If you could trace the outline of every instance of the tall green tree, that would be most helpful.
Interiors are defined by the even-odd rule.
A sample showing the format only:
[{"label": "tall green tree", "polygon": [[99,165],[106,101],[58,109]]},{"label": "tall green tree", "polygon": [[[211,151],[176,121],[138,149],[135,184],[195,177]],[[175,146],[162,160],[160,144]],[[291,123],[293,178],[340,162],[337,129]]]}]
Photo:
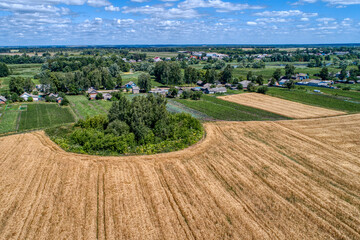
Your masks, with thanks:
[{"label": "tall green tree", "polygon": [[290,79],[292,75],[296,74],[295,73],[295,67],[293,65],[289,64],[288,63],[285,67],[285,75],[287,79]]},{"label": "tall green tree", "polygon": [[141,90],[145,90],[143,91],[148,92],[151,90],[151,78],[149,74],[147,73],[141,73],[143,74],[139,75],[138,80],[138,84]]},{"label": "tall green tree", "polygon": [[195,83],[196,83],[199,78],[199,74],[197,70],[195,68],[191,67],[187,67],[186,69],[185,67],[184,74],[184,82],[188,84]]},{"label": "tall green tree", "polygon": [[1,63],[0,61],[0,77],[6,77],[10,75],[10,71],[8,67],[5,63]]},{"label": "tall green tree", "polygon": [[217,73],[215,69],[208,69],[207,71],[206,69],[205,78],[206,79],[204,79],[206,83],[215,83],[217,80]]},{"label": "tall green tree", "polygon": [[247,74],[247,80],[250,81],[252,80],[253,75],[252,71],[249,71]]},{"label": "tall green tree", "polygon": [[327,67],[323,67],[320,72],[319,76],[320,76],[322,80],[327,80],[329,77],[329,72]]},{"label": "tall green tree", "polygon": [[273,75],[272,75],[275,80],[278,81],[280,80],[281,76],[282,72],[281,74],[281,70],[282,69],[278,68],[274,71]]},{"label": "tall green tree", "polygon": [[232,82],[232,68],[230,64],[228,64],[222,72],[221,75],[221,82],[225,83],[229,83]]},{"label": "tall green tree", "polygon": [[176,62],[171,62],[170,64],[169,62],[170,68],[168,84],[173,85],[183,84],[182,83],[182,75],[180,65]]},{"label": "tall green tree", "polygon": [[12,77],[10,80],[9,84],[9,88],[10,92],[15,93],[18,95],[22,95],[20,94],[24,93],[24,78],[20,77]]}]

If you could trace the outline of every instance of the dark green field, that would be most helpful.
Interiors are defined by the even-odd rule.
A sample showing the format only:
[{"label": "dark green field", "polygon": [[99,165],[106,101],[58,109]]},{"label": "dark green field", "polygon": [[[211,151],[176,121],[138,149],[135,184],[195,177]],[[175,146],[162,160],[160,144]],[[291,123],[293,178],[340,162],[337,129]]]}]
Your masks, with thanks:
[{"label": "dark green field", "polygon": [[61,107],[56,104],[26,104],[28,109],[20,111],[20,118],[18,130],[19,131],[51,127],[54,126],[74,122],[74,117],[71,113],[68,107]]},{"label": "dark green field", "polygon": [[[336,89],[319,88],[311,87],[306,87],[302,89],[297,88],[293,90],[289,91],[288,89],[280,88],[269,88],[268,94],[272,96],[279,97],[285,99],[302,103],[321,107],[353,113],[360,112],[360,92],[351,91],[347,91]],[[315,93],[313,90],[315,89],[319,90],[323,93]]]},{"label": "dark green field", "polygon": [[186,106],[201,112],[213,118],[218,120],[237,121],[253,121],[274,120],[278,120],[289,119],[289,118],[276,114],[261,110],[221,100],[213,96],[208,96],[204,95],[202,99],[198,101],[179,99],[175,100]]}]

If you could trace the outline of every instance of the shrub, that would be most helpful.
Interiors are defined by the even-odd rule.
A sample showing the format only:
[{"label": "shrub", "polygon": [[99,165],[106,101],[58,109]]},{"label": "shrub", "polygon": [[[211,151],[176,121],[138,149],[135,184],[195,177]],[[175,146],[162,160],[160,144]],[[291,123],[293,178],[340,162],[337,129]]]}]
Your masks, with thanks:
[{"label": "shrub", "polygon": [[344,86],[343,88],[342,86],[342,90],[347,91],[351,90],[352,89],[348,86]]},{"label": "shrub", "polygon": [[69,100],[65,97],[65,99],[64,97],[60,104],[62,106],[66,106],[70,104]]},{"label": "shrub", "polygon": [[249,83],[247,87],[247,91],[250,92],[255,92],[256,90],[256,88],[254,84],[253,83]]},{"label": "shrub", "polygon": [[261,86],[257,89],[257,93],[266,94],[267,90],[268,92],[268,87],[266,86]]},{"label": "shrub", "polygon": [[190,97],[191,97],[192,100],[200,100],[201,97],[203,93],[199,91],[195,92],[192,92]]},{"label": "shrub", "polygon": [[183,91],[182,95],[181,93],[181,98],[184,99],[189,99],[191,96],[191,92],[189,91]]},{"label": "shrub", "polygon": [[28,102],[33,102],[33,98],[31,97],[29,97],[27,101]]},{"label": "shrub", "polygon": [[96,95],[96,99],[99,100],[103,99],[103,94],[101,93],[99,93]]},{"label": "shrub", "polygon": [[239,90],[243,90],[243,86],[240,82],[237,86],[238,91]]}]

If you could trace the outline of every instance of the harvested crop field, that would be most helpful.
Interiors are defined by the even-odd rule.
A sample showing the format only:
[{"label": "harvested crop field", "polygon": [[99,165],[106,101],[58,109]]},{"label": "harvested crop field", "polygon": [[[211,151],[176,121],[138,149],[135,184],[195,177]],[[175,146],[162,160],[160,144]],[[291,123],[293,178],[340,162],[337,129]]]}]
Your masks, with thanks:
[{"label": "harvested crop field", "polygon": [[219,97],[220,99],[251,107],[252,107],[282,115],[287,117],[299,119],[303,119],[324,117],[342,115],[347,113],[339,111],[313,106],[303,104],[270,96],[262,94],[254,93],[243,93],[245,94],[240,94],[224,96]]},{"label": "harvested crop field", "polygon": [[7,239],[360,239],[360,138],[360,114],[320,119],[268,122],[214,122],[204,124],[208,135],[201,143],[182,151],[151,156],[103,157],[79,155],[64,152],[46,137],[42,131],[0,138],[0,239]]}]

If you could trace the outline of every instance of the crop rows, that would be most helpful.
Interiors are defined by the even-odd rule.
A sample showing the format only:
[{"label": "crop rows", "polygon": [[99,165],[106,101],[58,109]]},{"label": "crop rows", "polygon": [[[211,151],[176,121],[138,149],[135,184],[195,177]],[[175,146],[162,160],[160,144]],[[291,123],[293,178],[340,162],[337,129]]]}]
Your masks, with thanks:
[{"label": "crop rows", "polygon": [[46,137],[42,131],[0,138],[0,223],[0,239],[195,239],[360,239],[360,152],[359,148],[360,114],[319,119],[269,122],[213,122],[204,124],[208,136],[200,143],[183,151],[149,156],[113,157],[102,157],[72,154],[63,151]]}]

